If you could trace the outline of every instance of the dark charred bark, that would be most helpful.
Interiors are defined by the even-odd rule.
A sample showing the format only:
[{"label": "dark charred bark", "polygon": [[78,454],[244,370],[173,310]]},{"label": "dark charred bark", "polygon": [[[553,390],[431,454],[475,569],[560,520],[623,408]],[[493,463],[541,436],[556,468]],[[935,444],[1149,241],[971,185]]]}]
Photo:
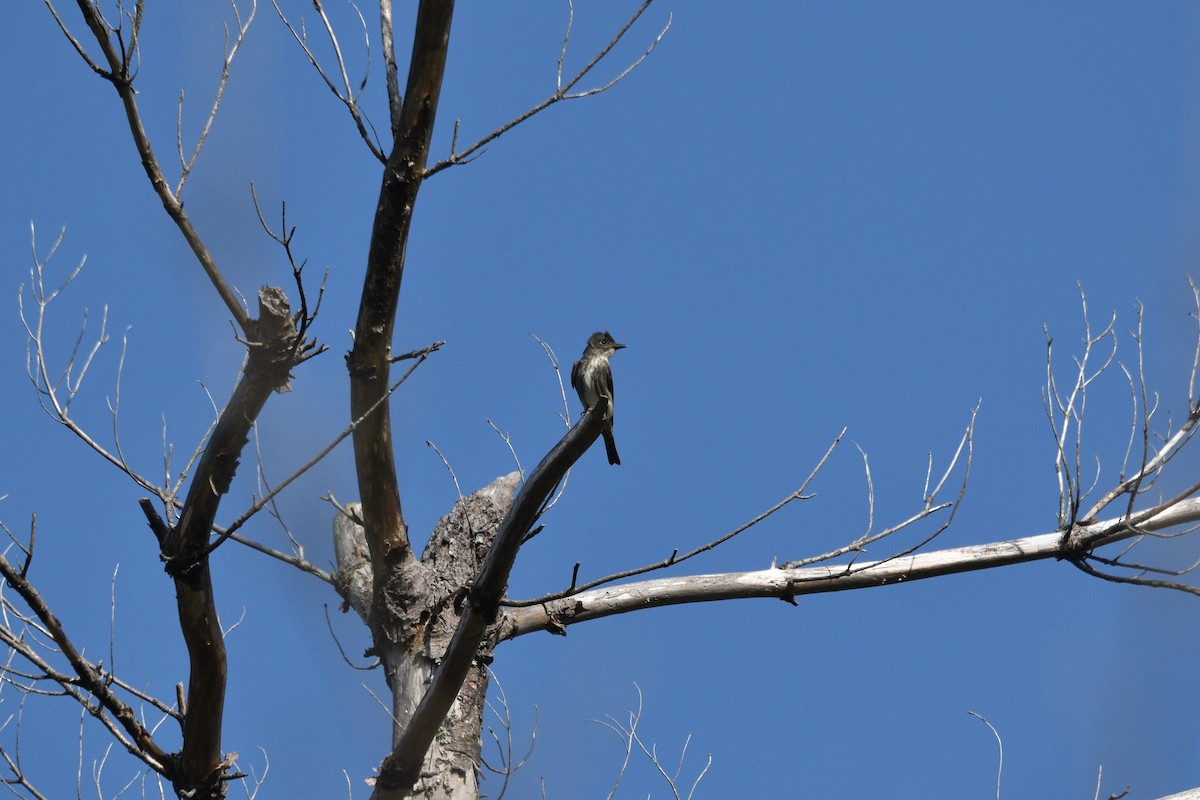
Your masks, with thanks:
[{"label": "dark charred bark", "polygon": [[171,760],[170,778],[179,797],[224,798],[229,760],[222,754],[221,737],[227,670],[226,653],[209,570],[210,537],[217,510],[232,481],[251,428],[272,392],[286,388],[292,369],[302,350],[286,296],[279,288],[265,287],[259,291],[259,317],[248,325],[249,333],[247,365],[216,425],[195,472],[178,524],[164,533],[159,529],[160,553],[175,583],[180,626],[189,653],[190,665],[186,708],[183,718],[183,747]]},{"label": "dark charred bark", "polygon": [[[409,77],[393,149],[386,163],[373,226],[353,348],[347,358],[351,387],[351,417],[358,420],[372,408],[378,406],[357,428],[353,437],[356,469],[377,594],[393,584],[388,573],[415,559],[410,548],[401,505],[393,448],[388,404],[379,402],[388,391],[391,345],[413,211],[425,168],[447,55],[453,0],[423,0],[419,7]],[[376,624],[386,624],[386,616],[376,615]],[[376,629],[376,637],[395,635]]]}]

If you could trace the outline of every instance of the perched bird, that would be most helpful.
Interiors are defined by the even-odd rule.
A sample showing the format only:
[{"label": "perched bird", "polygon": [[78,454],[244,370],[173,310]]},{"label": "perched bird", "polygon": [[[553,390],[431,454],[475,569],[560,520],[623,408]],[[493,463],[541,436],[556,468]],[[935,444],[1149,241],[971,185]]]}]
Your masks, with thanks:
[{"label": "perched bird", "polygon": [[608,398],[608,412],[602,431],[609,465],[619,465],[620,461],[612,432],[614,400],[613,382],[609,359],[618,350],[627,346],[616,342],[606,330],[591,335],[579,361],[574,363],[571,374],[571,383],[577,392],[585,410],[592,408],[602,396]]}]

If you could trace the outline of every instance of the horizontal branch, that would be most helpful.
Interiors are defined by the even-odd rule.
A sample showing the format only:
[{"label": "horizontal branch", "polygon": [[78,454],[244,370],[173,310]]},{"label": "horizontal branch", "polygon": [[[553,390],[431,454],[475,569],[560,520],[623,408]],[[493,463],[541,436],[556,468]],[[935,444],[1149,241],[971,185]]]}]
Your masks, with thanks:
[{"label": "horizontal branch", "polygon": [[[750,598],[773,598],[794,602],[795,596],[888,585],[1039,560],[1066,557],[1071,553],[1061,531],[1057,531],[1018,539],[908,555],[873,562],[790,569],[773,568],[758,571],[663,578],[588,591],[537,606],[505,609],[501,626],[501,640],[543,630],[563,635],[568,625],[640,609],[688,603]],[[1190,522],[1200,521],[1200,498],[1193,498],[1174,505],[1132,527],[1124,516],[1086,526],[1087,540],[1093,547]]]}]

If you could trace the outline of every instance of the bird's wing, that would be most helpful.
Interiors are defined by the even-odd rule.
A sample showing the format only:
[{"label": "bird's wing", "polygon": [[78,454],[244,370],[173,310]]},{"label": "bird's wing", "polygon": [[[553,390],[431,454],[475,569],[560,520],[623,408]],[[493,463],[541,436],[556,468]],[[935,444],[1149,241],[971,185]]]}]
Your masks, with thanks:
[{"label": "bird's wing", "polygon": [[596,370],[594,380],[598,394],[609,398],[611,407],[614,398],[613,381],[611,369],[607,362],[603,362],[600,368]]},{"label": "bird's wing", "polygon": [[572,386],[577,392],[581,391],[582,383],[582,360],[574,362],[572,369],[570,381]]}]

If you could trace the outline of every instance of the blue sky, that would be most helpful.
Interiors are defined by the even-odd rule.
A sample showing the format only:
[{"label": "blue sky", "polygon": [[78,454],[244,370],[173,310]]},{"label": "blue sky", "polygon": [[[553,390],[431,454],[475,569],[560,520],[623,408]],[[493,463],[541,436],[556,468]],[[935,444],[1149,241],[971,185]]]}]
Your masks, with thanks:
[{"label": "blue sky", "polygon": [[[616,357],[618,469],[587,453],[541,535],[520,554],[510,593],[524,598],[565,586],[577,560],[586,579],[662,558],[723,534],[795,490],[842,427],[871,457],[877,525],[891,524],[918,510],[928,454],[944,465],[981,397],[970,491],[942,548],[1053,531],[1057,506],[1053,441],[1042,409],[1047,325],[1066,371],[1081,331],[1080,284],[1097,322],[1117,311],[1123,362],[1132,364],[1133,303],[1145,303],[1146,376],[1175,420],[1183,417],[1195,332],[1186,280],[1200,253],[1200,18],[1190,3],[665,4],[651,8],[595,80],[605,82],[674,19],[658,50],[613,91],[555,107],[494,143],[478,161],[431,178],[419,196],[396,334],[397,351],[448,341],[396,397],[393,410],[405,513],[418,542],[456,498],[453,482],[425,440],[436,442],[467,492],[514,468],[492,419],[530,468],[562,433],[558,387],[533,333],[570,365],[590,332],[604,327],[630,346]],[[1149,798],[1200,785],[1198,608],[1193,597],[1102,583],[1058,562],[868,591],[667,609],[627,615],[502,644],[494,664],[523,739],[538,713],[537,748],[508,795],[605,797],[621,762],[617,737],[589,720],[621,716],[644,695],[643,736],[667,759],[692,735],[684,776],[714,759],[697,796],[994,797],[996,740],[968,711],[984,714],[1004,737],[1003,797],[1088,797],[1122,791]],[[63,223],[68,234],[51,270],[60,276],[87,253],[84,273],[52,308],[49,341],[65,354],[87,306],[93,327],[106,304],[113,341],[101,354],[73,410],[101,438],[108,436],[120,335],[128,328],[120,426],[125,453],[146,472],[161,473],[164,418],[180,464],[212,418],[205,388],[220,402],[234,381],[241,356],[221,306],[145,182],[114,92],[81,64],[43,7],[30,4],[10,14],[9,59],[21,69],[0,86],[0,261],[10,302],[0,314],[1,438],[10,456],[0,474],[0,519],[20,531],[37,511],[39,551],[30,574],[90,655],[107,654],[111,621],[117,672],[165,697],[186,675],[171,589],[135,500],[143,493],[40,412],[27,381],[15,292],[28,278],[30,220],[43,252]],[[227,275],[244,293],[289,280],[281,255],[257,227],[248,184],[269,210],[284,200],[311,275],[331,271],[317,334],[332,351],[298,370],[292,394],[273,398],[259,426],[269,476],[286,476],[347,423],[345,366],[380,169],[268,5],[260,8],[184,203]],[[346,769],[357,796],[387,747],[382,675],[347,669],[326,629],[326,605],[348,654],[362,653],[368,637],[327,586],[253,553],[223,546],[214,564],[223,621],[232,624],[226,745],[259,771],[270,757],[266,796],[344,794]],[[462,2],[457,13],[434,153],[447,153],[454,119],[469,143],[552,92],[566,4]],[[185,90],[185,140],[194,137],[217,80],[223,11],[148,7],[138,96],[160,158],[171,164],[178,92]],[[845,441],[803,501],[684,569],[683,574],[753,569],[823,551],[858,536],[867,520],[861,456]],[[21,746],[29,773],[53,795],[73,786],[78,712],[46,699],[27,704]],[[296,484],[282,508],[312,562],[330,564],[330,507],[317,496],[355,497],[348,446]],[[1116,371],[1094,385],[1084,449],[1112,483],[1128,436],[1128,389]],[[567,72],[587,62],[633,5],[578,2]],[[636,759],[618,796],[670,796],[660,778]],[[366,107],[375,127],[387,128],[375,29]],[[351,14],[338,7],[339,34],[358,76],[365,60]],[[102,779],[109,797],[136,772],[114,754]],[[1190,564],[1198,548],[1185,540],[1155,552],[1161,564]],[[254,488],[247,464],[222,519],[240,514]],[[108,743],[103,731],[85,726],[85,775]],[[1196,456],[1182,458],[1165,491],[1192,481]],[[263,518],[253,535],[284,548],[280,528]],[[285,6],[316,30],[309,4]],[[4,714],[16,713],[17,696],[3,689]]]}]

